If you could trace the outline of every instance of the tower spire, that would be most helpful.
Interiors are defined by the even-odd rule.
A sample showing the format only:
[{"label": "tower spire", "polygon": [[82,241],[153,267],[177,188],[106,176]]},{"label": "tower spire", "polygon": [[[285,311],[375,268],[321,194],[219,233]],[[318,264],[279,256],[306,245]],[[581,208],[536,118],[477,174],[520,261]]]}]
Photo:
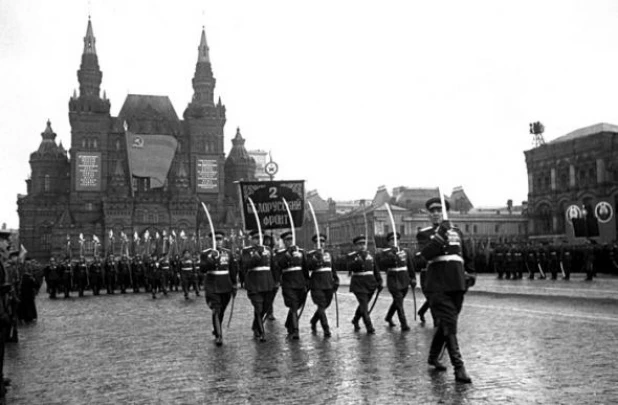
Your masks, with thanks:
[{"label": "tower spire", "polygon": [[207,44],[205,31],[205,27],[203,25],[202,30],[200,43],[198,49],[198,63],[203,62],[210,63],[209,50],[209,48]]},{"label": "tower spire", "polygon": [[90,17],[89,15],[86,35],[84,38],[84,47],[83,54],[92,54],[96,55],[96,49],[95,44],[96,40],[94,36]]}]

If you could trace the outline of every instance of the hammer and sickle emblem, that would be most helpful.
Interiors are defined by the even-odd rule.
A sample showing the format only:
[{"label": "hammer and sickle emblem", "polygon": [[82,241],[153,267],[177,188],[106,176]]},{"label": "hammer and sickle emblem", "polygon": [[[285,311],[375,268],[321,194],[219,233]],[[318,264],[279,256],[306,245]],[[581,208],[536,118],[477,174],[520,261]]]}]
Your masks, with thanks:
[{"label": "hammer and sickle emblem", "polygon": [[142,137],[136,136],[133,140],[133,142],[132,147],[137,148],[143,148],[144,144],[144,141]]}]

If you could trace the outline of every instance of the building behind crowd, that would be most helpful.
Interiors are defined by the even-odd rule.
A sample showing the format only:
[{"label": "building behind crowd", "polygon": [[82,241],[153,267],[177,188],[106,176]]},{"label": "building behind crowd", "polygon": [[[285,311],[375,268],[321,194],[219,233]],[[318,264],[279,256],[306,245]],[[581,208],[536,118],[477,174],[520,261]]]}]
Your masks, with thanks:
[{"label": "building behind crowd", "polygon": [[[214,221],[221,228],[240,229],[240,219],[234,199],[234,180],[254,180],[256,164],[244,148],[244,141],[238,129],[228,159],[224,154],[224,126],[226,122],[226,107],[214,96],[216,81],[212,69],[205,31],[201,33],[194,76],[190,78],[194,92],[180,119],[167,96],[128,94],[117,117],[110,114],[111,102],[101,90],[103,71],[99,64],[92,23],[89,19],[80,66],[77,75],[79,88],[68,101],[71,139],[68,151],[58,142],[50,121],[46,125],[39,148],[30,155],[31,175],[27,182],[27,194],[17,198],[21,241],[33,258],[46,259],[52,254],[93,254],[95,235],[102,243],[102,249],[120,253],[121,246],[120,235],[123,231],[131,240],[135,232],[141,239],[147,230],[151,236],[172,230],[184,231],[188,238],[203,238],[209,231],[201,205],[202,201],[208,206]],[[78,237],[82,233],[86,241],[79,246]]]},{"label": "building behind crowd", "polygon": [[618,223],[615,218],[616,207],[618,202],[618,126],[605,123],[602,123],[580,129],[524,152],[528,171],[528,202],[529,230],[532,237],[538,239],[557,240],[566,239],[573,243],[580,243],[588,239],[592,239],[600,243],[608,243],[616,239]]}]

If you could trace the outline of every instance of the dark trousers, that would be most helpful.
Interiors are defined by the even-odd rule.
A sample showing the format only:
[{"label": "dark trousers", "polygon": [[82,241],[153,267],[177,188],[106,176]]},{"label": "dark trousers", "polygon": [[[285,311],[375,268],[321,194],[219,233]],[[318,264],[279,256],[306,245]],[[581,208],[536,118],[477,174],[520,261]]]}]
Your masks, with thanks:
[{"label": "dark trousers", "polygon": [[408,292],[407,286],[405,289],[397,289],[389,290],[393,299],[386,316],[387,321],[390,321],[396,312],[401,326],[407,326],[407,320],[405,315],[404,304],[404,299]]},{"label": "dark trousers", "polygon": [[252,325],[252,330],[257,334],[264,334],[263,320],[269,309],[272,305],[272,301],[274,297],[273,291],[256,292],[248,291],[248,297],[250,300],[254,309],[254,317]]},{"label": "dark trousers", "polygon": [[298,311],[305,302],[307,296],[307,292],[305,289],[287,288],[283,287],[282,290],[283,297],[285,306],[289,308],[287,317],[285,325],[290,333],[298,329]]},{"label": "dark trousers", "polygon": [[373,330],[372,322],[371,321],[369,311],[369,303],[371,300],[374,292],[368,293],[362,293],[354,292],[354,296],[355,294],[358,304],[353,320],[354,323],[358,322],[359,319],[362,319],[368,331]]},{"label": "dark trousers", "polygon": [[189,293],[189,290],[192,286],[197,296],[199,296],[199,288],[197,282],[197,278],[195,274],[191,271],[182,271],[181,274],[182,287],[185,297],[187,297]]}]

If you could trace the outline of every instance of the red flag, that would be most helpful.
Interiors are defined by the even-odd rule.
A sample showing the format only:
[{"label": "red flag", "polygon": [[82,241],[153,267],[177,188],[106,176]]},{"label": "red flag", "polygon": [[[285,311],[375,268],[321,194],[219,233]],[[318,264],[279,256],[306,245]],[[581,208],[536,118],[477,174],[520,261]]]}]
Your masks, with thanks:
[{"label": "red flag", "polygon": [[129,165],[132,175],[139,177],[149,177],[151,181],[150,187],[155,188],[162,187],[164,184],[177,148],[177,141],[175,137],[170,135],[147,135],[134,134],[126,130]]}]

